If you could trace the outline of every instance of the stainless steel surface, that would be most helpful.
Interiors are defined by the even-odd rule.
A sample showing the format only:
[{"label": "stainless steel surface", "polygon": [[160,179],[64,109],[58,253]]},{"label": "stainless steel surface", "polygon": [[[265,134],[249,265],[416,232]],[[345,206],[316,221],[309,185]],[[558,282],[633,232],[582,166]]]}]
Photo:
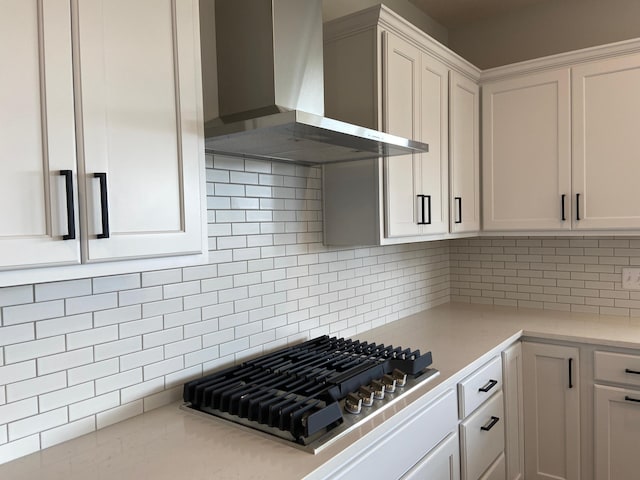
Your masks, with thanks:
[{"label": "stainless steel surface", "polygon": [[206,149],[211,152],[257,158],[314,164],[366,159],[426,152],[429,147],[425,144],[324,117],[324,82],[322,28],[322,0],[216,0],[216,27],[218,99],[220,117],[205,124]]},{"label": "stainless steel surface", "polygon": [[[373,401],[373,406],[365,408],[357,415],[349,414],[343,415],[343,422],[323,434],[318,434],[311,438],[305,446],[294,442],[287,438],[286,432],[270,427],[268,433],[263,425],[257,425],[251,421],[216,410],[198,411],[190,408],[188,404],[181,404],[181,409],[200,416],[211,421],[223,421],[228,424],[227,420],[231,420],[233,425],[261,436],[315,454],[322,450],[375,416],[380,414],[396,403],[415,388],[435,378],[441,373],[437,370],[432,368],[427,368],[419,376],[407,378],[405,387],[399,388],[393,393],[386,393],[383,399]],[[339,402],[343,411],[345,399]]]},{"label": "stainless steel surface", "polygon": [[427,144],[411,140],[301,111],[290,111],[249,120],[240,121],[206,130],[205,149],[210,152],[234,155],[240,155],[250,158],[286,160],[309,164],[330,163],[425,152],[429,149]]}]

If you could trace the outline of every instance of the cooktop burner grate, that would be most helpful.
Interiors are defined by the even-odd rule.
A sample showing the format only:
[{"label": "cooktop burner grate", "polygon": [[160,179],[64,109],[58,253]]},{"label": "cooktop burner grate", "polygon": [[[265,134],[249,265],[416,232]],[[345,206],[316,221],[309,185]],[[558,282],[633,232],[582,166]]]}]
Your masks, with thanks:
[{"label": "cooktop burner grate", "polygon": [[361,397],[367,405],[367,393],[373,398],[384,399],[385,383],[388,397],[397,383],[404,384],[407,375],[411,378],[421,376],[432,362],[431,351],[423,354],[418,351],[355,340],[331,338],[323,336],[298,345],[286,348],[184,384],[184,400],[189,408],[228,419],[306,446],[343,422],[343,408],[353,413]]}]

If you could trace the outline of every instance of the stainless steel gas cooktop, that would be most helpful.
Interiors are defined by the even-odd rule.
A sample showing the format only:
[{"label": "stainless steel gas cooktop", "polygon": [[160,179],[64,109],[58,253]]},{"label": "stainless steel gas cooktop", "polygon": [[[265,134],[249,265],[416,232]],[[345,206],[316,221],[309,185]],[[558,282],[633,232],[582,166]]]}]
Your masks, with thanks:
[{"label": "stainless steel gas cooktop", "polygon": [[366,420],[383,411],[418,386],[437,376],[440,372],[430,367],[432,360],[431,353],[379,344],[323,336],[298,345],[286,348],[185,384],[183,409],[207,416],[212,415],[266,434],[311,452],[316,453]]}]

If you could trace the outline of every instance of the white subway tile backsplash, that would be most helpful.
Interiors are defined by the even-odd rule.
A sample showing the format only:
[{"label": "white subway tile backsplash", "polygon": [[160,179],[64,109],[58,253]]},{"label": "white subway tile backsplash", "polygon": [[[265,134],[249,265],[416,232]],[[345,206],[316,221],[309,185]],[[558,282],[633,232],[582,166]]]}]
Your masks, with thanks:
[{"label": "white subway tile backsplash", "polygon": [[201,282],[196,280],[192,281],[175,284],[163,285],[163,295],[165,299],[176,298],[201,293]]},{"label": "white subway tile backsplash", "polygon": [[201,309],[197,308],[196,309],[188,310],[183,311],[164,315],[164,328],[171,328],[192,323],[201,321],[202,317],[202,313]]},{"label": "white subway tile backsplash", "polygon": [[119,363],[117,358],[115,358],[69,369],[67,372],[68,382],[69,386],[75,385],[117,373],[119,370]]},{"label": "white subway tile backsplash", "polygon": [[163,326],[163,318],[160,316],[154,317],[136,321],[132,321],[125,323],[119,325],[119,334],[120,338],[124,338],[162,330]]},{"label": "white subway tile backsplash", "polygon": [[131,402],[148,396],[159,392],[164,389],[164,377],[159,377],[125,388],[121,390],[121,398],[123,404]]},{"label": "white subway tile backsplash", "polygon": [[142,318],[142,306],[138,304],[129,306],[96,312],[93,314],[95,327],[99,327],[108,325],[119,324],[133,320],[136,320]]},{"label": "white subway tile backsplash", "polygon": [[50,337],[83,330],[91,329],[93,325],[92,313],[84,313],[86,314],[72,315],[55,319],[39,321],[35,323],[36,337],[41,338]]},{"label": "white subway tile backsplash", "polygon": [[82,279],[80,280],[75,280],[47,283],[35,285],[35,300],[36,302],[74,297],[88,295],[92,294],[92,286],[91,279]]},{"label": "white subway tile backsplash", "polygon": [[97,414],[96,417],[97,428],[100,429],[143,413],[143,400],[138,400]]},{"label": "white subway tile backsplash", "polygon": [[98,395],[117,390],[140,383],[143,381],[142,367],[138,367],[124,372],[97,379],[95,382],[95,393]]},{"label": "white subway tile backsplash", "polygon": [[7,443],[8,439],[7,425],[1,425],[0,428],[0,445]]},{"label": "white subway tile backsplash", "polygon": [[6,364],[15,363],[23,361],[61,352],[65,350],[65,336],[57,336],[49,338],[10,345],[4,347],[5,353],[5,360]]},{"label": "white subway tile backsplash", "polygon": [[92,346],[87,348],[81,349],[49,356],[44,356],[37,359],[38,375],[44,375],[50,373],[74,368],[83,365],[87,365],[93,362],[93,350]]},{"label": "white subway tile backsplash", "polygon": [[183,331],[181,327],[174,327],[176,328],[165,329],[161,331],[156,332],[143,335],[143,348],[147,349],[184,339],[183,338]]},{"label": "white subway tile backsplash", "polygon": [[9,403],[2,406],[0,406],[0,425],[9,423],[19,419],[21,419],[35,415],[38,413],[38,404],[36,396],[21,401]]},{"label": "white subway tile backsplash", "polygon": [[51,374],[38,377],[9,384],[6,387],[6,394],[8,402],[12,402],[28,398],[35,397],[39,395],[66,387],[66,376],[65,371]]},{"label": "white subway tile backsplash", "polygon": [[119,392],[115,391],[106,394],[97,396],[71,405],[68,407],[69,415],[69,420],[72,421],[114,408],[120,404],[120,397]]},{"label": "white subway tile backsplash", "polygon": [[64,300],[51,301],[4,307],[2,318],[4,326],[12,325],[63,316],[65,314],[64,307]]},{"label": "white subway tile backsplash", "polygon": [[95,360],[98,361],[142,350],[142,336],[136,336],[101,344],[94,347],[94,352]]},{"label": "white subway tile backsplash", "polygon": [[191,295],[183,298],[184,305],[184,309],[187,310],[210,305],[218,303],[218,291],[212,291],[214,292],[209,292],[195,295]]},{"label": "white subway tile backsplash", "polygon": [[213,360],[219,358],[219,347],[220,346],[216,345],[211,347],[202,349],[194,352],[185,354],[184,360],[185,362],[185,367],[187,368],[195,366],[200,366],[205,363]]},{"label": "white subway tile backsplash", "polygon": [[[123,371],[139,367],[159,361],[163,359],[163,347],[159,346],[158,347],[152,348],[120,357],[120,370]],[[117,370],[110,373],[115,373],[119,370]]]},{"label": "white subway tile backsplash", "polygon": [[14,442],[11,442],[0,446],[0,464],[5,463],[37,451],[41,448],[40,443],[40,436],[36,434],[21,439]]},{"label": "white subway tile backsplash", "polygon": [[33,323],[28,323],[26,324],[21,324],[5,327],[0,327],[0,346],[9,345],[36,339],[35,338]]},{"label": "white subway tile backsplash", "polygon": [[159,362],[147,365],[143,367],[143,376],[145,381],[158,377],[163,376],[181,369],[184,368],[184,360],[182,356],[178,356]]},{"label": "white subway tile backsplash", "polygon": [[80,313],[91,312],[113,308],[118,306],[117,293],[113,292],[88,296],[82,297],[68,298],[65,300],[66,308],[66,314],[71,315]]},{"label": "white subway tile backsplash", "polygon": [[147,272],[142,272],[142,287],[148,287],[168,284],[177,283],[182,281],[182,269],[172,269],[170,270],[163,270]]},{"label": "white subway tile backsplash", "polygon": [[183,309],[183,300],[181,297],[162,301],[146,303],[142,305],[142,312],[144,318],[157,316],[170,313],[178,312]]},{"label": "white subway tile backsplash", "polygon": [[124,306],[141,303],[157,301],[162,299],[162,286],[157,286],[153,287],[149,287],[118,292],[119,300],[119,306]]},{"label": "white subway tile backsplash", "polygon": [[96,345],[108,342],[111,342],[118,339],[118,325],[111,325],[109,326],[101,327],[83,331],[67,334],[67,349],[78,349],[92,345]]},{"label": "white subway tile backsplash", "polygon": [[188,338],[188,339],[168,344],[165,345],[164,354],[165,358],[170,358],[199,350],[202,348],[202,341],[201,337]]},{"label": "white subway tile backsplash", "polygon": [[41,437],[42,448],[48,448],[66,441],[86,434],[96,430],[94,417],[86,417],[86,418],[73,422],[42,432]]},{"label": "white subway tile backsplash", "polygon": [[93,293],[96,294],[121,291],[122,290],[136,289],[141,287],[139,272],[134,274],[118,275],[114,276],[98,277],[93,279]]},{"label": "white subway tile backsplash", "polygon": [[34,301],[34,285],[22,285],[24,286],[6,287],[0,288],[0,307],[3,307],[15,305],[30,303]]},{"label": "white subway tile backsplash", "polygon": [[50,393],[43,394],[39,396],[39,406],[40,412],[44,412],[72,404],[78,401],[93,397],[96,393],[93,382],[88,382],[82,384],[54,391]]}]

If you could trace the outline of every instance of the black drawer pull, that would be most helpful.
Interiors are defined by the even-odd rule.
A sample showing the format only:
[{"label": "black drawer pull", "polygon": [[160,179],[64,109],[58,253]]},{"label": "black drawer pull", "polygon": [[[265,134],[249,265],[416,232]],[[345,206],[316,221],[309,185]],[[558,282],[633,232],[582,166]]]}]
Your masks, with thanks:
[{"label": "black drawer pull", "polygon": [[67,234],[63,235],[63,240],[73,240],[76,238],[75,229],[74,201],[73,190],[73,172],[70,170],[61,170],[59,174],[65,177],[66,201],[67,227]]},{"label": "black drawer pull", "polygon": [[634,370],[633,370],[626,368],[625,371],[625,373],[631,374],[640,375],[640,371]]},{"label": "black drawer pull", "polygon": [[578,192],[576,195],[576,220],[581,220],[580,215],[580,195]]},{"label": "black drawer pull", "polygon": [[490,379],[489,382],[478,390],[480,392],[484,392],[484,393],[488,392],[499,383],[498,382],[497,380]]},{"label": "black drawer pull", "polygon": [[459,224],[463,223],[462,222],[462,198],[460,197],[454,197],[456,204],[457,208],[458,216],[454,223]]},{"label": "black drawer pull", "polygon": [[561,219],[562,221],[566,221],[565,208],[565,200],[566,194],[562,194],[561,197]]},{"label": "black drawer pull", "polygon": [[94,177],[99,179],[100,187],[100,194],[101,216],[102,233],[98,234],[97,238],[101,239],[110,238],[109,224],[108,203],[107,188],[107,184],[106,173],[94,173]]},{"label": "black drawer pull", "polygon": [[482,426],[481,425],[481,430],[484,431],[488,431],[492,429],[498,422],[500,420],[499,417],[491,416],[491,420],[486,425]]},{"label": "black drawer pull", "polygon": [[640,403],[640,399],[637,399],[629,396],[625,396],[625,401],[636,402],[636,403]]},{"label": "black drawer pull", "polygon": [[569,388],[572,389],[573,387],[573,371],[572,373],[573,367],[573,358],[569,358],[568,360],[569,376]]}]

